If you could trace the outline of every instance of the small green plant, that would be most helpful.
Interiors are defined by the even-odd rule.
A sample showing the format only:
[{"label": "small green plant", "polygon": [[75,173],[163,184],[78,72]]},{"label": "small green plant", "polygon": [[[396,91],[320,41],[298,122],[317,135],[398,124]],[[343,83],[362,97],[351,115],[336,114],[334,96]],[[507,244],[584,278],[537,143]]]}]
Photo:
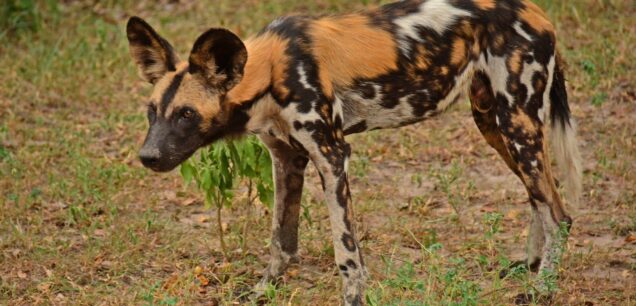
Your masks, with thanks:
[{"label": "small green plant", "polygon": [[499,232],[503,216],[501,213],[493,212],[489,212],[485,214],[484,215],[484,223],[487,228],[486,227],[485,235],[486,239],[491,240],[495,234]]},{"label": "small green plant", "polygon": [[350,167],[352,174],[356,177],[360,178],[364,178],[367,176],[369,167],[369,157],[361,154],[351,161],[351,165]]},{"label": "small green plant", "polygon": [[598,107],[600,106],[607,100],[608,96],[606,92],[599,92],[601,93],[596,93],[596,94],[592,96],[591,104]]},{"label": "small green plant", "polygon": [[201,151],[198,158],[192,158],[181,165],[181,174],[187,184],[194,180],[200,190],[204,192],[206,207],[214,206],[218,209],[216,214],[217,220],[219,239],[223,253],[227,256],[227,250],[224,238],[221,219],[221,209],[225,206],[230,206],[234,197],[234,191],[237,185],[241,180],[246,182],[248,190],[248,202],[255,200],[252,196],[254,188],[260,201],[271,207],[273,202],[272,162],[267,149],[253,136],[240,141],[219,142]]},{"label": "small green plant", "polygon": [[41,25],[41,18],[38,12],[36,1],[32,0],[9,0],[0,5],[0,38],[8,34],[17,33],[24,31],[36,31],[40,29]]},{"label": "small green plant", "polygon": [[177,305],[178,301],[177,297],[164,293],[159,295],[157,292],[161,287],[161,283],[157,281],[152,287],[148,289],[148,291],[142,293],[141,296],[142,300],[146,302],[145,306],[146,305],[150,306],[155,305],[167,305],[171,306],[173,305]]},{"label": "small green plant", "polygon": [[590,78],[592,87],[596,87],[598,85],[599,79],[598,71],[596,65],[592,60],[586,59],[581,62],[581,66],[583,70]]},{"label": "small green plant", "polygon": [[[461,216],[461,203],[467,200],[462,194],[460,188],[456,183],[463,173],[460,163],[453,159],[450,169],[447,171],[432,171],[430,175],[437,180],[437,185],[446,196],[449,203],[454,210],[458,218]],[[469,185],[467,189],[474,189],[474,185]]]}]

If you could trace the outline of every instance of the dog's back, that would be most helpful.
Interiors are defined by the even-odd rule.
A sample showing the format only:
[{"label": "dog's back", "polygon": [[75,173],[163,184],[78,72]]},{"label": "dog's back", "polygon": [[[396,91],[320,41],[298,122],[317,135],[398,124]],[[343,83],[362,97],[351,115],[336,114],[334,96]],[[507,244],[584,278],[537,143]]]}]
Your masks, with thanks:
[{"label": "dog's back", "polygon": [[[271,23],[260,35],[275,35],[286,42],[286,60],[279,63],[293,66],[276,92],[296,92],[297,96],[278,96],[279,101],[305,103],[322,99],[334,101],[334,107],[343,109],[345,135],[372,129],[401,126],[422,120],[438,113],[450,105],[465,93],[475,71],[482,70],[488,72],[502,71],[508,73],[507,67],[498,67],[499,62],[489,63],[489,58],[515,56],[511,65],[521,66],[522,56],[531,52],[544,60],[544,66],[554,53],[554,29],[543,13],[533,3],[522,1],[466,1],[418,0],[393,3],[372,10],[350,14],[320,17],[294,16],[280,18]],[[310,106],[300,107],[310,112]],[[298,100],[298,95],[306,95]]]}]

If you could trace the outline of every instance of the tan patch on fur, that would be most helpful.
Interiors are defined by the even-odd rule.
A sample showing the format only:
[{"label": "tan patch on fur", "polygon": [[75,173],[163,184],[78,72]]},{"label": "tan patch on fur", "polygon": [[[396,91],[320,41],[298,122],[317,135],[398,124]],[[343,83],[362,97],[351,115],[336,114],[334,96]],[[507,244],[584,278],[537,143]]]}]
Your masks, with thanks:
[{"label": "tan patch on fur", "polygon": [[[209,93],[201,82],[190,74],[186,73],[177,91],[173,101],[169,104],[163,116],[169,118],[175,110],[187,106],[197,111],[202,118],[200,129],[205,132],[211,123],[213,118],[220,114],[221,108],[218,96]],[[177,72],[167,74],[155,87],[152,97],[152,101],[160,101],[162,96],[176,74],[183,72],[188,66],[187,62],[181,62],[177,64]]]},{"label": "tan patch on fur", "polygon": [[535,92],[543,92],[545,89],[545,80],[541,78],[537,78],[534,82],[533,85]]},{"label": "tan patch on fur", "polygon": [[246,48],[248,52],[248,59],[244,71],[244,75],[242,81],[229,91],[227,98],[229,103],[236,104],[251,100],[257,95],[262,93],[272,84],[277,93],[286,98],[290,91],[282,83],[287,79],[286,72],[289,60],[285,53],[288,41],[274,34],[267,33],[263,35],[249,40],[245,42]]},{"label": "tan patch on fur", "polygon": [[497,50],[500,50],[503,46],[505,41],[503,34],[498,34],[494,37],[493,42],[493,48]]},{"label": "tan patch on fur", "polygon": [[516,48],[508,58],[507,61],[507,67],[509,71],[510,72],[514,74],[519,74],[521,70],[521,50],[517,49]]},{"label": "tan patch on fur", "polygon": [[368,17],[354,14],[337,17],[327,17],[317,20],[311,24],[308,33],[314,43],[311,51],[317,60],[319,68],[319,76],[324,94],[328,96],[333,96],[333,87],[348,86],[356,78],[373,78],[397,69],[397,46],[390,33],[386,31],[371,25]]},{"label": "tan patch on fur", "polygon": [[529,136],[533,136],[537,134],[538,130],[537,126],[535,124],[532,120],[524,111],[519,108],[517,108],[515,112],[511,114],[511,121],[514,127],[518,128],[522,128]]},{"label": "tan patch on fur", "polygon": [[519,14],[520,18],[536,31],[540,33],[546,32],[553,33],[555,31],[554,27],[543,10],[530,1],[526,0],[524,2],[525,8]]},{"label": "tan patch on fur", "polygon": [[453,47],[451,55],[451,63],[456,66],[462,66],[467,62],[466,53],[466,44],[465,40],[461,38],[457,38],[453,43]]},{"label": "tan patch on fur", "polygon": [[462,36],[463,37],[468,39],[473,37],[473,31],[474,33],[473,27],[470,22],[471,21],[466,20],[462,20],[460,27],[459,26],[460,30],[459,32]]},{"label": "tan patch on fur", "polygon": [[479,25],[474,28],[473,31],[471,51],[474,58],[478,57],[481,51],[480,38],[483,39],[484,34],[483,36],[482,34],[484,30],[483,26]]},{"label": "tan patch on fur", "polygon": [[482,10],[489,10],[495,8],[496,4],[494,0],[473,0],[473,1],[478,8]]},{"label": "tan patch on fur", "polygon": [[247,130],[253,132],[264,132],[270,129],[277,137],[285,136],[289,134],[290,127],[287,121],[280,116],[281,108],[269,94],[261,102],[254,104],[254,107],[250,109],[249,113],[250,119],[246,127]]},{"label": "tan patch on fur", "polygon": [[[138,29],[138,31],[143,31],[150,38],[151,46],[148,46],[136,44],[130,44],[129,52],[136,64],[139,76],[145,80],[153,83],[157,81],[168,72],[168,67],[165,65],[171,60],[176,63],[180,61],[177,55],[173,53],[171,53],[162,46],[160,42],[153,37],[146,29]],[[148,55],[153,60],[153,64],[146,65]]]},{"label": "tan patch on fur", "polygon": [[166,59],[165,52],[154,51],[152,52],[147,52],[147,53],[153,61],[153,65],[144,65],[142,60],[146,49],[141,47],[131,45],[130,52],[136,63],[139,77],[147,81],[151,82],[155,81],[159,79],[167,72],[167,68],[165,64]]},{"label": "tan patch on fur", "polygon": [[417,45],[417,53],[416,64],[417,68],[424,70],[428,68],[431,64],[430,53],[423,45]]},{"label": "tan patch on fur", "polygon": [[340,129],[336,131],[336,138],[340,140],[343,140],[344,138],[343,131]]}]

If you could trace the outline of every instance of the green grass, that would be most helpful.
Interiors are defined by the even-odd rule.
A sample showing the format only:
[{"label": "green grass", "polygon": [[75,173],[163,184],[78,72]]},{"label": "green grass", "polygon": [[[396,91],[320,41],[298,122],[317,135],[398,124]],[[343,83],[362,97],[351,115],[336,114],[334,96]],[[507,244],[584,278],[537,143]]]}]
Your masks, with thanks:
[{"label": "green grass", "polygon": [[[322,0],[309,2],[297,0],[269,1],[100,1],[93,5],[83,1],[11,0],[0,8],[0,257],[0,305],[95,304],[182,305],[237,302],[257,280],[267,260],[271,211],[263,205],[245,206],[245,196],[238,190],[233,207],[223,212],[230,258],[224,260],[217,241],[213,212],[203,207],[203,195],[192,186],[185,186],[177,172],[159,176],[142,168],[135,156],[145,133],[144,98],[151,90],[137,75],[128,53],[124,28],[128,15],[146,17],[185,57],[196,37],[209,26],[224,26],[247,38],[280,14],[292,12],[319,14],[360,9],[379,1]],[[353,137],[352,186],[362,246],[371,275],[366,298],[370,305],[507,305],[511,295],[532,287],[532,279],[520,271],[500,281],[495,275],[521,254],[529,216],[524,189],[476,132],[465,105],[460,105],[441,117],[396,131],[377,131]],[[575,222],[560,281],[559,304],[634,304],[634,244],[623,242],[636,232],[636,183],[635,84],[636,59],[631,50],[636,44],[636,6],[629,1],[611,0],[558,1],[538,0],[556,23],[562,51],[568,63],[568,76],[574,116],[578,119],[585,162],[585,198],[582,207],[574,208]],[[280,287],[267,291],[266,304],[335,304],[340,302],[340,280],[334,267],[327,214],[314,168],[309,173],[301,217],[301,264],[293,266]]]}]

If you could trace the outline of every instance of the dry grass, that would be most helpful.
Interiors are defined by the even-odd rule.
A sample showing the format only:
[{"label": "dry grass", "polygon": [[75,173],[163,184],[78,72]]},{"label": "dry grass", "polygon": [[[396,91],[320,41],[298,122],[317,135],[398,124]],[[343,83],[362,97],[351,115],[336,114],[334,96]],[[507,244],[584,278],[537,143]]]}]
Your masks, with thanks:
[{"label": "dry grass", "polygon": [[[177,172],[159,176],[142,168],[135,156],[146,129],[142,100],[150,88],[137,78],[128,54],[123,28],[128,15],[147,17],[183,54],[205,27],[223,25],[246,37],[277,16],[289,12],[321,13],[359,9],[373,1],[320,0],[308,5],[302,0],[264,1],[213,0],[203,2],[105,1],[93,6],[80,1],[40,1],[20,19],[26,23],[0,23],[0,103],[0,304],[15,305],[54,304],[147,304],[152,305],[233,304],[256,282],[267,261],[270,211],[261,205],[248,207],[240,197],[224,215],[231,254],[225,261],[219,251],[212,218],[214,212],[203,208],[200,192],[184,185]],[[349,138],[356,151],[352,165],[352,186],[363,250],[372,276],[366,300],[375,305],[439,305],[508,304],[512,295],[531,285],[524,273],[500,281],[495,275],[512,259],[522,258],[529,217],[527,198],[521,184],[482,140],[470,117],[467,105],[459,105],[441,117],[395,131],[378,131]],[[632,50],[636,43],[636,6],[629,0],[544,1],[540,2],[559,27],[560,47],[567,59],[572,108],[579,125],[585,172],[585,197],[581,207],[570,208],[575,220],[563,267],[557,305],[636,305],[636,120],[636,59]],[[268,304],[337,304],[340,300],[340,280],[333,266],[327,212],[312,168],[303,201],[301,228],[301,264],[292,267],[279,288],[268,291]]]}]

